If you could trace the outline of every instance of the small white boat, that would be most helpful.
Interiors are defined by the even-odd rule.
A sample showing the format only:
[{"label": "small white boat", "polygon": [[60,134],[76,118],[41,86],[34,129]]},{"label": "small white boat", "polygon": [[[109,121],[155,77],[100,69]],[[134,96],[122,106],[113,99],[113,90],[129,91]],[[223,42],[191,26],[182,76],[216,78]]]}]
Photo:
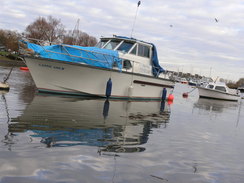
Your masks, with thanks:
[{"label": "small white boat", "polygon": [[240,94],[239,96],[237,90],[231,89],[227,87],[225,83],[215,82],[217,83],[209,83],[205,86],[199,86],[197,87],[199,92],[199,97],[202,98],[218,99],[220,100],[237,101],[240,99]]},{"label": "small white boat", "polygon": [[162,95],[167,97],[172,91],[174,87],[174,81],[170,80],[166,72],[159,64],[157,56],[156,47],[152,44],[132,38],[117,36],[111,37],[103,37],[96,47],[83,47],[72,45],[60,45],[42,46],[25,41],[21,41],[27,45],[30,54],[24,57],[34,81],[37,87],[38,91],[43,92],[100,97],[108,97],[122,99],[154,99],[158,100],[162,99]]},{"label": "small white boat", "polygon": [[197,86],[198,84],[196,80],[192,80],[192,78],[189,82],[188,80],[188,85],[193,86]]},{"label": "small white boat", "polygon": [[187,82],[186,78],[181,78],[180,82],[183,84],[188,84],[188,80]]}]

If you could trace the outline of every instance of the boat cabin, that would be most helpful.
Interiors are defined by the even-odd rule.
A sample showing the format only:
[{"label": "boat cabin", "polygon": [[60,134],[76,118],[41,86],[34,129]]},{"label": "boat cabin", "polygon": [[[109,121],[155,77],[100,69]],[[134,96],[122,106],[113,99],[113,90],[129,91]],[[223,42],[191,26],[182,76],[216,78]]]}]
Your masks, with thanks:
[{"label": "boat cabin", "polygon": [[107,38],[101,38],[100,42],[96,45],[96,47],[113,50],[132,55],[143,57],[149,59],[150,59],[152,54],[151,53],[152,45],[149,43],[144,42],[136,40],[136,39],[121,37],[119,37],[115,36],[117,37]]},{"label": "boat cabin", "polygon": [[232,94],[236,94],[238,93],[237,90],[231,89],[224,83],[218,82],[216,83],[208,83],[206,86],[207,89],[215,90],[221,92]]},{"label": "boat cabin", "polygon": [[211,84],[211,83],[207,85],[206,88],[207,88],[220,91],[225,92],[227,92],[227,87],[225,85],[221,85]]},{"label": "boat cabin", "polygon": [[153,45],[149,43],[131,38],[116,36],[112,37],[102,37],[99,43],[95,46],[99,48],[113,50],[118,52],[120,58],[123,59],[123,70],[136,72],[145,74],[150,75],[152,75],[152,59],[153,53],[152,49]]}]

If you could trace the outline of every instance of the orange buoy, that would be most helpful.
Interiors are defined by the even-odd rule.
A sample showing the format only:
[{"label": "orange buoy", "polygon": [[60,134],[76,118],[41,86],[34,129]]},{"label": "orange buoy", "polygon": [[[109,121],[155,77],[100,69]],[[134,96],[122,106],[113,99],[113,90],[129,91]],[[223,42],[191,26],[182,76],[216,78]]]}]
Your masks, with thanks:
[{"label": "orange buoy", "polygon": [[29,68],[27,67],[20,67],[20,71],[21,70],[29,71]]},{"label": "orange buoy", "polygon": [[173,104],[173,101],[172,100],[168,100],[167,103],[169,105]]},{"label": "orange buoy", "polygon": [[173,103],[174,98],[173,94],[169,94],[168,98],[167,99],[168,101],[172,101]]},{"label": "orange buoy", "polygon": [[183,93],[182,97],[183,95],[183,98],[187,98],[188,97],[188,93]]}]

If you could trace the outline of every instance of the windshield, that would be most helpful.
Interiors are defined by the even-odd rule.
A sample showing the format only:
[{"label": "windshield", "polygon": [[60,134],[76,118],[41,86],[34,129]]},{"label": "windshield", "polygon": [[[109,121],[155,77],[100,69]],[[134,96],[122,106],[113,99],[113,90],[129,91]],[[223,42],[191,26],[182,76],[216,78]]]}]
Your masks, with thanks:
[{"label": "windshield", "polygon": [[112,50],[122,41],[119,40],[112,40],[103,48]]},{"label": "windshield", "polygon": [[96,47],[101,48],[107,43],[107,40],[101,40],[96,46]]},{"label": "windshield", "polygon": [[120,47],[116,50],[128,53],[129,49],[130,50],[134,44],[130,42],[124,42],[119,46]]}]

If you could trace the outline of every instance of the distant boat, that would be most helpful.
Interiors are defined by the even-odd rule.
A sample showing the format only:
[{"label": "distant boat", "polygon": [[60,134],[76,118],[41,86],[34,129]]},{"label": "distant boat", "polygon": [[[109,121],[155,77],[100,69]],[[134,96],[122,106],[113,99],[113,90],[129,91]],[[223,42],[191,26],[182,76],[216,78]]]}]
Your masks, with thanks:
[{"label": "distant boat", "polygon": [[192,80],[190,80],[189,82],[188,80],[188,85],[193,86],[197,86],[198,85],[196,81]]},{"label": "distant boat", "polygon": [[153,44],[132,38],[117,36],[111,37],[102,37],[96,47],[84,47],[72,45],[59,45],[43,46],[31,43],[27,41],[21,41],[27,45],[30,54],[24,56],[28,67],[39,92],[44,92],[75,95],[101,97],[108,97],[122,99],[138,99],[161,100],[163,92],[168,96],[174,88],[174,81],[167,77],[166,72],[159,64],[156,48]]},{"label": "distant boat", "polygon": [[185,78],[181,78],[180,82],[183,84],[188,84],[188,82]]},{"label": "distant boat", "polygon": [[215,82],[217,83],[209,83],[205,86],[199,86],[197,87],[199,91],[199,97],[202,98],[216,99],[223,100],[234,101],[238,101],[240,99],[240,95],[236,94],[238,93],[237,90],[231,89],[227,87],[225,83]]}]

